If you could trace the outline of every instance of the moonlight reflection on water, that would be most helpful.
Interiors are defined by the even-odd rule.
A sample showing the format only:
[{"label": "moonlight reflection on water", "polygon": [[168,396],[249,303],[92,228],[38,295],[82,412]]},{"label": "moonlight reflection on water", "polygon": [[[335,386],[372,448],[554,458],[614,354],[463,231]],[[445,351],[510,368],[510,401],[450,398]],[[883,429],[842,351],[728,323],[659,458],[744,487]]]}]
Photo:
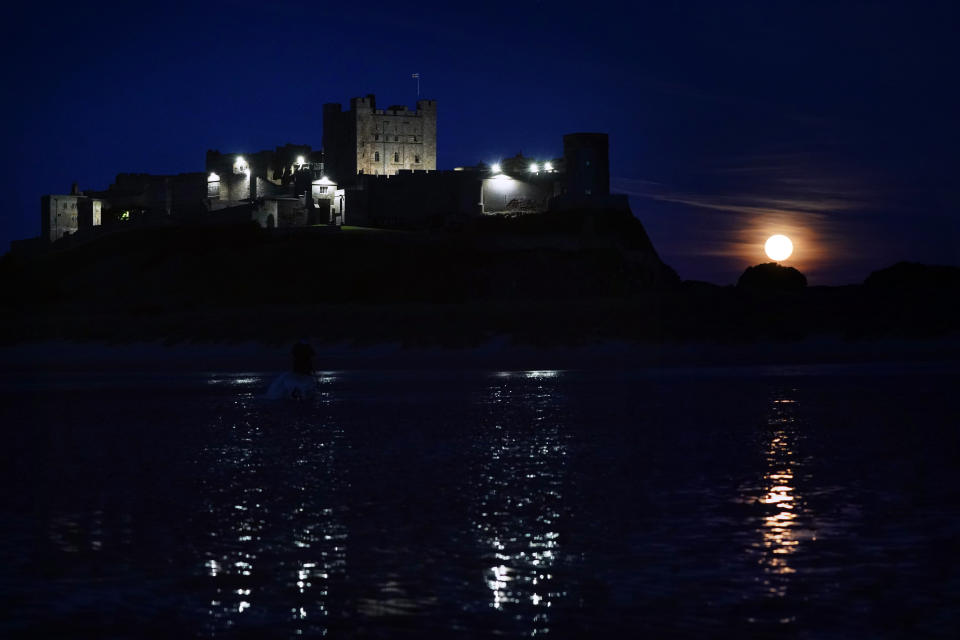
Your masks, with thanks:
[{"label": "moonlight reflection on water", "polygon": [[813,517],[796,491],[795,474],[800,473],[803,465],[797,450],[802,437],[799,432],[796,411],[796,401],[783,394],[775,397],[772,401],[765,455],[767,468],[763,475],[763,483],[766,491],[758,500],[767,508],[759,532],[763,538],[758,547],[768,577],[764,584],[772,596],[785,597],[789,583],[788,576],[796,572],[790,565],[790,556],[796,552],[803,532],[800,528],[801,521],[808,522]]},{"label": "moonlight reflection on water", "polygon": [[316,398],[291,404],[257,400],[270,376],[222,374],[200,379],[116,380],[121,395],[103,381],[59,381],[40,403],[17,388],[2,391],[0,423],[34,425],[8,432],[0,487],[6,487],[0,517],[0,598],[16,604],[0,621],[0,635],[65,636],[78,626],[99,637],[430,636],[574,637],[763,635],[838,636],[956,637],[956,580],[944,568],[957,537],[953,451],[960,450],[954,373],[879,374],[869,367],[833,377],[795,367],[790,370],[650,372],[367,372],[323,374]]},{"label": "moonlight reflection on water", "polygon": [[[295,635],[326,634],[330,607],[328,600],[331,584],[344,579],[348,532],[341,513],[350,477],[340,459],[345,442],[342,427],[329,415],[330,387],[335,384],[335,376],[320,376],[320,392],[307,413],[259,403],[249,393],[240,395],[229,412],[219,415],[211,428],[218,437],[202,450],[198,465],[201,470],[205,509],[202,520],[207,531],[204,555],[209,587],[209,621],[204,630],[214,636],[239,628],[255,627],[285,619]],[[277,428],[284,429],[278,439]]]},{"label": "moonlight reflection on water", "polygon": [[481,460],[478,488],[480,500],[474,524],[481,544],[489,549],[485,556],[492,565],[486,572],[486,580],[492,596],[491,606],[496,610],[529,626],[529,636],[550,632],[549,609],[566,594],[553,578],[561,544],[559,529],[563,513],[565,462],[564,398],[557,385],[558,371],[532,371],[520,376],[500,375],[493,377],[486,402],[487,411],[481,426],[478,450]]}]

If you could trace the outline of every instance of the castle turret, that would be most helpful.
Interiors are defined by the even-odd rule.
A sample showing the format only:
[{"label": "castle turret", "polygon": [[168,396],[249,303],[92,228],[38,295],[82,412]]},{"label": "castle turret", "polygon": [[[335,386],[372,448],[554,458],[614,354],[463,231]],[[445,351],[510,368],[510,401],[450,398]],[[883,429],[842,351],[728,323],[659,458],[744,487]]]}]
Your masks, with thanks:
[{"label": "castle turret", "polygon": [[563,136],[567,189],[567,194],[574,197],[585,196],[605,196],[609,194],[609,148],[608,135],[604,133],[574,133]]}]

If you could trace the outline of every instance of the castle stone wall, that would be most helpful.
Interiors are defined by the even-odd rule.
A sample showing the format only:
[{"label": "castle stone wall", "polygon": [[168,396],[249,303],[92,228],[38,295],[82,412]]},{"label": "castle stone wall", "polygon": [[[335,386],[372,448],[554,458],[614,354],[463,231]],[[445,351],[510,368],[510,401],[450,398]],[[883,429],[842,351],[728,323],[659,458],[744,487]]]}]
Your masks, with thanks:
[{"label": "castle stone wall", "polygon": [[609,195],[609,146],[608,135],[603,133],[574,133],[563,136],[564,152],[566,171],[567,193],[572,197]]},{"label": "castle stone wall", "polygon": [[482,184],[482,200],[484,213],[528,213],[547,211],[550,199],[555,193],[556,180],[548,178],[536,180],[521,180],[502,174],[489,178],[484,178]]},{"label": "castle stone wall", "polygon": [[436,140],[437,108],[435,100],[418,100],[416,110],[400,105],[392,106],[386,109],[377,109],[374,95],[352,99],[349,111],[344,112],[339,104],[324,105],[324,149],[328,166],[335,181],[341,184],[353,184],[358,174],[373,175],[394,175],[401,171],[436,170],[437,162]]},{"label": "castle stone wall", "polygon": [[41,239],[45,242],[55,242],[64,236],[101,225],[102,201],[81,195],[43,195],[41,199]]},{"label": "castle stone wall", "polygon": [[452,216],[470,217],[481,214],[480,205],[481,177],[471,172],[446,171],[442,172],[419,172],[405,171],[394,175],[362,175],[358,181],[358,189],[347,191],[348,210],[344,218],[346,224],[399,228],[418,228],[443,224],[444,220]]}]

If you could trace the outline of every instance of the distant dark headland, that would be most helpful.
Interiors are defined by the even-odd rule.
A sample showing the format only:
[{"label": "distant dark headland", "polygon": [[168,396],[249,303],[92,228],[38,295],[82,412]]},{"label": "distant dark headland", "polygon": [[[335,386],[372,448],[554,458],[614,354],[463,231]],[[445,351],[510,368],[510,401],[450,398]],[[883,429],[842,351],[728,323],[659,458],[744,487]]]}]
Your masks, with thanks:
[{"label": "distant dark headland", "polygon": [[774,291],[798,291],[807,286],[807,279],[801,272],[794,268],[780,265],[776,263],[766,263],[748,267],[740,277],[737,283],[738,288],[749,290]]},{"label": "distant dark headland", "polygon": [[306,333],[318,341],[367,343],[381,341],[456,346],[476,345],[496,335],[531,344],[583,344],[599,340],[680,341],[718,341],[795,340],[824,334],[852,339],[943,336],[958,331],[959,269],[902,264],[872,274],[862,286],[789,288],[735,287],[683,281],[660,260],[640,222],[628,210],[560,212],[480,218],[461,227],[414,232],[324,226],[291,230],[245,225],[128,229],[74,247],[33,256],[5,255],[0,262],[4,343],[52,339],[91,340],[181,340],[282,342]]}]

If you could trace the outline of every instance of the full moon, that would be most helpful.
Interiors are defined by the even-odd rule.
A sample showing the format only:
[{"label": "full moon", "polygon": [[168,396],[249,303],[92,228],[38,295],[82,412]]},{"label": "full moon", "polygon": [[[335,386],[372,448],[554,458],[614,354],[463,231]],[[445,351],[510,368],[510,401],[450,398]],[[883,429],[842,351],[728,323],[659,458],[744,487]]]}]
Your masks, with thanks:
[{"label": "full moon", "polygon": [[793,245],[790,239],[783,235],[777,234],[768,238],[764,246],[765,251],[768,257],[775,261],[785,260],[793,253]]}]

